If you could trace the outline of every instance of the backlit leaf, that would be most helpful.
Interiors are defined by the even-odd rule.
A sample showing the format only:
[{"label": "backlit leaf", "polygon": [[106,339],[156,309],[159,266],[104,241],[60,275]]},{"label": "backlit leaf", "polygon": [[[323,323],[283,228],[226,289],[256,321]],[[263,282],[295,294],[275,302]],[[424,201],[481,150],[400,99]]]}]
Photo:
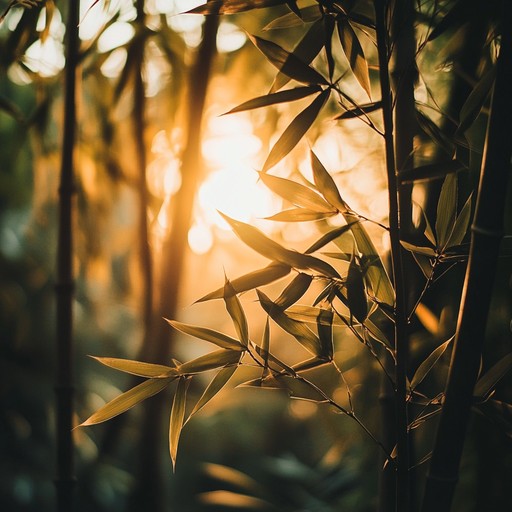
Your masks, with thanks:
[{"label": "backlit leaf", "polygon": [[351,225],[347,225],[332,229],[332,230],[326,233],[306,250],[306,254],[309,254],[315,252],[324,247],[324,246],[342,236],[351,230]]},{"label": "backlit leaf", "polygon": [[475,397],[486,399],[491,393],[497,384],[512,368],[512,352],[506,355],[502,358],[494,365],[482,376],[478,380],[475,386],[474,393]]},{"label": "backlit leaf", "polygon": [[234,14],[245,11],[262,8],[270,7],[287,3],[287,0],[209,0],[208,2],[186,12],[190,14],[201,14],[205,15],[216,14]]},{"label": "backlit leaf", "polygon": [[436,252],[433,248],[429,247],[417,246],[407,242],[403,241],[401,241],[401,245],[407,250],[414,253],[422,254],[427,256],[434,257],[436,256]]},{"label": "backlit leaf", "polygon": [[169,377],[167,378],[149,379],[134,387],[118,396],[103,406],[78,426],[87,426],[97,424],[111,419],[128,410],[137,404],[163,390],[175,377]]},{"label": "backlit leaf", "polygon": [[211,463],[204,463],[202,465],[204,469],[204,473],[209,477],[228,485],[232,486],[256,493],[265,492],[257,481],[240,471],[227,466]]},{"label": "backlit leaf", "polygon": [[344,18],[338,20],[337,25],[340,41],[351,68],[356,78],[369,97],[371,97],[371,91],[368,68],[368,65],[365,58],[363,50],[355,32],[348,20]]},{"label": "backlit leaf", "polygon": [[241,351],[243,348],[239,341],[229,336],[214,330],[172,320],[165,319],[172,327],[184,333],[212,343],[222,348],[237,351]]},{"label": "backlit leaf", "polygon": [[347,294],[347,298],[351,314],[361,323],[364,321],[368,313],[368,306],[366,293],[364,283],[363,275],[360,267],[353,257],[350,263],[346,282]]},{"label": "backlit leaf", "polygon": [[454,227],[449,239],[447,243],[447,247],[457,246],[461,244],[467,232],[471,218],[471,195],[470,195],[456,219]]},{"label": "backlit leaf", "polygon": [[329,97],[330,93],[330,89],[326,89],[318,95],[313,102],[294,118],[290,124],[285,130],[272,148],[263,166],[263,172],[267,171],[274,166],[286,156],[298,143],[316,119],[320,111]]},{"label": "backlit leaf", "polygon": [[204,492],[199,495],[199,501],[207,505],[211,505],[224,507],[228,507],[234,510],[276,510],[275,507],[263,499],[248,495],[226,490],[218,490],[214,491]]},{"label": "backlit leaf", "polygon": [[[289,274],[291,270],[291,267],[282,263],[277,262],[273,262],[266,267],[252,272],[251,272],[231,281],[231,285],[238,294],[273,282]],[[224,293],[224,287],[221,287],[199,299],[197,302],[201,302],[218,298],[222,298]]]},{"label": "backlit leaf", "polygon": [[276,300],[274,303],[283,309],[287,309],[291,305],[296,303],[304,294],[308,289],[312,281],[312,276],[302,273],[298,273],[296,277],[291,281]]},{"label": "backlit leaf", "polygon": [[316,85],[314,86],[307,86],[281,91],[275,93],[269,94],[252,99],[245,102],[227,112],[226,115],[258,108],[281,103],[295,101],[306,97],[320,91],[322,89]]},{"label": "backlit leaf", "polygon": [[317,5],[313,5],[301,9],[301,18],[297,17],[294,13],[288,13],[273,20],[263,28],[264,31],[276,29],[283,29],[297,27],[302,27],[306,23],[315,21],[321,17],[321,13]]},{"label": "backlit leaf", "polygon": [[205,372],[214,369],[238,363],[241,357],[241,352],[234,350],[217,350],[194,359],[178,366],[178,371],[182,374],[192,374]]},{"label": "backlit leaf", "polygon": [[169,448],[173,467],[173,471],[175,469],[176,459],[179,440],[184,421],[187,391],[191,379],[182,377],[178,382],[177,388],[174,397],[171,411],[169,427]]},{"label": "backlit leaf", "polygon": [[339,120],[350,119],[363,116],[369,113],[373,112],[382,108],[382,104],[381,100],[376,102],[368,103],[349,109],[333,118],[335,120]]},{"label": "backlit leaf", "polygon": [[124,359],[91,356],[91,357],[104,365],[129,374],[149,378],[165,378],[179,375],[175,367],[166,366],[162,365]]},{"label": "backlit leaf", "polygon": [[454,338],[452,337],[442,344],[433,351],[420,365],[416,371],[412,379],[410,385],[412,391],[421,383],[436,364],[441,357],[444,353]]},{"label": "backlit leaf", "polygon": [[226,279],[224,290],[224,299],[227,310],[232,320],[239,337],[241,344],[245,347],[247,347],[249,338],[247,319],[241,304],[231,283]]},{"label": "backlit leaf", "polygon": [[437,208],[437,214],[435,227],[437,240],[439,245],[438,248],[442,250],[445,248],[453,228],[455,221],[457,205],[457,176],[454,174],[450,174],[446,176],[442,187]]},{"label": "backlit leaf", "polygon": [[300,222],[315,221],[328,218],[336,215],[337,211],[329,212],[319,212],[310,210],[303,208],[294,208],[286,210],[277,213],[271,216],[265,217],[265,219],[274,221],[283,222]]},{"label": "backlit leaf", "polygon": [[313,172],[314,180],[316,186],[320,192],[331,205],[341,212],[347,211],[347,206],[341,197],[338,189],[333,179],[313,151],[310,151],[310,154]]},{"label": "backlit leaf", "polygon": [[416,119],[421,130],[428,136],[446,152],[451,157],[453,157],[455,147],[452,140],[448,138],[436,124],[425,114],[421,111],[417,109],[416,112]]}]

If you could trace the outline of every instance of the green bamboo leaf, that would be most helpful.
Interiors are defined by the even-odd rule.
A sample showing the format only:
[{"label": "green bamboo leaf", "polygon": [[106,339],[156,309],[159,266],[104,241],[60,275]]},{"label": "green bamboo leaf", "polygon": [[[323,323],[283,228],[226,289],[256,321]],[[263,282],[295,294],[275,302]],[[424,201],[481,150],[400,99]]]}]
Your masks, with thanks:
[{"label": "green bamboo leaf", "polygon": [[299,207],[304,208],[318,212],[327,213],[336,213],[332,206],[327,202],[315,191],[303,185],[290,180],[274,176],[260,171],[259,176],[261,180],[268,188],[281,197]]},{"label": "green bamboo leaf", "polygon": [[363,50],[355,32],[350,23],[345,17],[337,20],[338,33],[340,41],[351,68],[356,78],[369,97],[371,97],[371,89],[367,62],[365,58]]},{"label": "green bamboo leaf", "polygon": [[214,330],[172,320],[165,319],[170,325],[179,331],[189,335],[212,343],[222,348],[230,350],[239,351],[244,350],[239,341],[229,336]]},{"label": "green bamboo leaf", "polygon": [[478,380],[474,389],[474,396],[480,399],[487,399],[494,389],[496,385],[512,368],[512,352],[506,355],[495,364],[482,376]]},{"label": "green bamboo leaf", "polygon": [[466,201],[461,211],[457,217],[452,232],[448,241],[446,247],[451,247],[456,246],[461,244],[467,232],[471,218],[471,202],[472,196],[470,195]]},{"label": "green bamboo leaf", "polygon": [[263,172],[267,171],[274,166],[286,156],[298,143],[316,119],[320,111],[328,99],[330,94],[330,89],[326,89],[317,96],[313,102],[294,118],[290,124],[285,130],[272,148],[263,166]]},{"label": "green bamboo leaf", "polygon": [[166,378],[149,379],[134,387],[118,396],[103,406],[86,420],[79,425],[80,427],[93,425],[107,421],[123,413],[142,401],[156,394],[164,389],[170,382],[176,378],[175,376]]},{"label": "green bamboo leaf", "polygon": [[[310,64],[319,53],[325,44],[325,36],[323,20],[320,19],[313,23],[306,33],[293,50],[292,55],[307,64]],[[279,71],[275,78],[270,90],[272,92],[277,91],[286,85],[290,81],[290,77],[282,71]]]},{"label": "green bamboo leaf", "polygon": [[437,214],[435,227],[437,240],[439,245],[437,249],[444,250],[449,239],[455,222],[457,206],[457,178],[455,174],[450,174],[446,176],[442,187],[437,208]]},{"label": "green bamboo leaf", "polygon": [[436,252],[433,248],[429,247],[417,246],[407,242],[403,241],[401,241],[401,245],[407,250],[411,252],[428,256],[432,257],[436,257]]},{"label": "green bamboo leaf", "polygon": [[176,391],[174,397],[171,412],[169,426],[169,449],[174,472],[175,469],[176,459],[179,440],[184,422],[187,390],[191,379],[183,377],[179,379]]},{"label": "green bamboo leaf", "polygon": [[289,77],[302,83],[311,84],[317,84],[328,85],[327,81],[321,74],[295,55],[285,50],[280,46],[274,42],[263,39],[257,36],[248,36],[253,43],[278,70]]},{"label": "green bamboo leaf", "polygon": [[228,312],[232,320],[239,337],[241,344],[245,347],[247,347],[249,339],[247,319],[241,304],[231,283],[226,278],[224,289],[224,301]]},{"label": "green bamboo leaf", "polygon": [[425,212],[422,208],[420,208],[425,225],[424,234],[428,241],[435,247],[437,247],[437,242],[432,228],[428,218]]},{"label": "green bamboo leaf", "polygon": [[347,298],[351,315],[362,324],[368,315],[368,305],[364,281],[363,274],[359,265],[354,258],[351,259],[346,280]]},{"label": "green bamboo leaf", "polygon": [[317,5],[313,5],[300,9],[301,14],[300,18],[293,13],[288,13],[273,20],[264,27],[263,31],[301,27],[306,23],[313,22],[319,19],[322,15]]},{"label": "green bamboo leaf", "polygon": [[221,214],[233,229],[236,235],[247,245],[262,255],[270,259],[284,263],[298,269],[308,269],[315,270],[328,277],[339,278],[340,276],[334,268],[325,262],[309,255],[299,253],[285,248],[267,237],[260,231],[252,226],[233,219],[223,214]]},{"label": "green bamboo leaf", "polygon": [[330,231],[326,233],[319,239],[310,246],[304,253],[308,254],[315,252],[324,247],[324,246],[351,231],[351,225],[347,224],[338,228],[335,228]]},{"label": "green bamboo leaf", "polygon": [[293,208],[291,209],[285,210],[277,213],[271,216],[265,217],[266,220],[270,220],[280,222],[300,222],[315,221],[328,218],[334,216],[338,212],[329,212],[323,213],[310,210],[303,208]]},{"label": "green bamboo leaf", "polygon": [[334,117],[333,119],[336,120],[352,119],[354,118],[363,116],[382,108],[382,102],[380,101],[365,104],[346,110],[342,113]]},{"label": "green bamboo leaf", "polygon": [[466,131],[473,123],[479,114],[493,86],[496,75],[496,68],[494,67],[481,78],[472,91],[461,109],[460,116],[460,123],[457,132],[462,133]]},{"label": "green bamboo leaf", "polygon": [[241,352],[236,350],[225,350],[221,349],[204,355],[182,364],[178,366],[178,370],[182,375],[187,374],[193,374],[205,372],[214,369],[238,363],[241,357]]},{"label": "green bamboo leaf", "polygon": [[444,177],[448,175],[462,170],[467,169],[465,165],[456,160],[448,160],[448,161],[416,167],[411,169],[407,169],[399,173],[398,178],[402,184],[415,183],[415,182],[428,181]]},{"label": "green bamboo leaf", "polygon": [[296,277],[291,281],[276,300],[275,304],[284,310],[293,304],[295,304],[304,294],[308,290],[313,278],[309,275],[304,273],[298,273]]},{"label": "green bamboo leaf", "polygon": [[188,417],[187,422],[189,421],[192,416],[198,412],[226,385],[237,369],[237,366],[228,366],[220,370],[210,382]]},{"label": "green bamboo leaf", "polygon": [[175,367],[161,365],[124,359],[90,356],[102,364],[120,371],[134,375],[149,378],[166,378],[179,375]]},{"label": "green bamboo leaf", "polygon": [[454,337],[453,336],[434,350],[431,353],[419,366],[414,375],[411,381],[410,386],[411,390],[413,390],[421,383],[436,364],[441,357],[445,352],[448,347],[452,341]]},{"label": "green bamboo leaf", "polygon": [[247,101],[232,109],[224,114],[225,115],[259,108],[285,102],[295,101],[306,97],[321,91],[320,87],[316,85],[312,86],[305,86],[273,93],[258,97]]},{"label": "green bamboo leaf", "polygon": [[264,294],[261,291],[257,290],[259,301],[265,311],[281,328],[290,334],[305,348],[314,355],[320,357],[322,356],[322,346],[320,341],[314,332],[310,330],[307,326],[288,317],[282,309],[274,303]]},{"label": "green bamboo leaf", "polygon": [[[237,294],[269,284],[277,280],[282,278],[290,273],[291,267],[282,263],[277,262],[273,262],[266,267],[249,273],[231,281],[231,285]],[[202,302],[223,297],[224,291],[224,287],[222,287],[200,298],[197,302]]]},{"label": "green bamboo leaf", "polygon": [[190,14],[214,15],[219,14],[234,14],[250,10],[270,7],[287,3],[287,0],[210,0],[204,4],[185,12],[185,13]]}]

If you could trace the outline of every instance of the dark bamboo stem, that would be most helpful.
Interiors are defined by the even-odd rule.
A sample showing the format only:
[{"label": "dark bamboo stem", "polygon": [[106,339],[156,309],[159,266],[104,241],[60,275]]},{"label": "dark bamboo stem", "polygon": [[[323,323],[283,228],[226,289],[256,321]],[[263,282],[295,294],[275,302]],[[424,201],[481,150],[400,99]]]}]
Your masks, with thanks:
[{"label": "dark bamboo stem", "polygon": [[73,315],[72,309],[74,290],[73,265],[73,245],[72,234],[74,185],[73,172],[76,125],[76,79],[79,43],[78,34],[79,12],[79,0],[71,0],[68,4],[65,81],[64,102],[64,120],[62,153],[60,177],[56,291],[56,335],[57,357],[56,394],[57,409],[56,413],[57,459],[57,472],[55,481],[57,496],[57,512],[69,512],[73,510],[75,478],[72,430],[73,404]]},{"label": "dark bamboo stem", "polygon": [[389,72],[389,55],[388,32],[386,20],[388,5],[388,0],[375,0],[377,39],[381,94],[383,109],[384,132],[389,202],[389,214],[391,257],[394,285],[396,297],[395,308],[395,350],[396,364],[395,368],[396,432],[397,459],[396,470],[396,512],[409,512],[409,458],[406,384],[407,328],[407,323],[405,301],[405,284],[403,272],[402,255],[400,240],[400,212],[395,157],[392,99]]},{"label": "dark bamboo stem", "polygon": [[459,315],[454,349],[441,417],[428,476],[422,512],[446,512],[450,510],[458,478],[458,470],[471,409],[474,385],[477,379],[490,301],[492,294],[500,243],[503,235],[504,212],[512,151],[510,121],[512,117],[512,98],[509,89],[512,78],[512,7],[509,1],[505,0],[502,21],[502,38],[487,134],[474,222],[472,228],[470,253]]}]

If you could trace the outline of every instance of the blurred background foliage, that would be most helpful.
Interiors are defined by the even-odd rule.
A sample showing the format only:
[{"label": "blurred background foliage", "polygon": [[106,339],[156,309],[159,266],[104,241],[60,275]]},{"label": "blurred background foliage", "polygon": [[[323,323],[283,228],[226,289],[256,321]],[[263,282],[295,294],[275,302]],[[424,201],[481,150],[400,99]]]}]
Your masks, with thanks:
[{"label": "blurred background foliage", "polygon": [[[76,407],[77,423],[133,382],[87,358],[88,354],[136,359],[145,353],[151,361],[145,311],[154,310],[166,288],[177,297],[177,309],[164,315],[230,332],[229,320],[218,303],[191,304],[223,283],[223,270],[230,279],[266,264],[265,260],[238,242],[216,210],[257,226],[273,237],[304,250],[317,232],[308,223],[282,224],[260,220],[280,210],[279,201],[258,181],[256,172],[273,142],[303,106],[278,107],[225,117],[219,115],[248,99],[265,94],[273,77],[271,68],[247,39],[246,33],[259,33],[277,14],[264,9],[220,19],[202,126],[201,163],[197,171],[197,194],[184,248],[185,262],[178,282],[160,283],[165,261],[164,239],[172,232],[171,211],[181,189],[180,160],[186,148],[188,89],[205,18],[198,15],[175,15],[194,6],[189,0],[146,0],[145,5],[127,0],[81,1],[81,74],[76,168],[75,269],[76,274],[75,321]],[[62,131],[62,84],[65,1],[45,0],[30,7],[13,5],[0,25],[0,351],[1,378],[0,445],[0,501],[4,510],[45,512],[54,509],[54,290],[58,177]],[[161,458],[152,465],[141,464],[140,444],[144,410],[141,406],[110,423],[76,431],[78,511],[144,510],[134,491],[140,473],[161,482],[155,510],[198,511],[271,507],[285,511],[376,510],[377,450],[349,420],[313,403],[290,400],[279,391],[231,389],[218,396],[184,429],[176,474],[172,473],[165,436],[156,440]],[[327,167],[332,170],[347,202],[359,213],[384,223],[388,213],[380,140],[352,120],[341,127],[326,117],[315,124],[307,137]],[[484,418],[475,417],[466,458],[474,462],[463,475],[457,510],[506,510],[510,501],[505,482],[512,478],[512,453],[508,439]],[[421,361],[454,327],[463,270],[439,284],[427,301],[435,316],[432,325],[426,313],[415,328],[412,361]],[[427,83],[442,107],[449,111],[454,83],[452,68],[465,59],[464,35],[447,32],[421,58],[422,81],[417,89],[428,101]],[[365,425],[378,431],[378,382],[369,353],[339,333],[338,347]],[[488,336],[493,340],[485,364],[490,365],[510,349],[510,260],[501,262]],[[277,167],[277,175],[307,174],[308,143],[303,143]],[[264,317],[252,296],[242,297],[254,338],[261,337]],[[184,359],[201,354],[207,347],[181,338],[171,339],[173,357]],[[137,84],[143,83],[142,140],[136,140]],[[285,34],[275,30],[275,40],[291,49],[301,36],[301,26]],[[485,111],[467,134],[475,147],[482,147]],[[473,151],[464,195],[475,183],[481,161]],[[143,197],[140,178],[141,150],[144,154],[147,197]],[[140,260],[145,252],[153,265],[150,283]],[[475,64],[473,81],[485,66],[485,57]],[[470,25],[485,40],[487,27]],[[511,401],[505,380],[499,395]],[[365,98],[354,82],[354,98]],[[0,10],[5,11],[12,2],[0,0]],[[367,57],[371,61],[374,49],[368,44]],[[419,202],[427,192],[418,186]],[[159,418],[165,431],[168,416]],[[374,232],[382,249],[380,230]],[[198,397],[202,389],[190,389]]]}]

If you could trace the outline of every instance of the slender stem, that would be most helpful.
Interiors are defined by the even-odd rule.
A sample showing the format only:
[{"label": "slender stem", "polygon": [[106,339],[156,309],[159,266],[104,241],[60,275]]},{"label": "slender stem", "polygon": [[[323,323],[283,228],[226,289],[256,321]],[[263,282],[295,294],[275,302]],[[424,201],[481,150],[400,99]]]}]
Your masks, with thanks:
[{"label": "slender stem", "polygon": [[73,243],[72,236],[74,181],[73,176],[76,123],[76,82],[79,41],[78,36],[79,0],[71,0],[68,5],[64,104],[64,119],[62,153],[60,176],[56,296],[56,323],[57,365],[56,385],[57,413],[57,473],[55,481],[57,496],[57,512],[71,512],[74,508],[74,460],[72,430],[73,406],[73,301],[74,288],[73,267]]},{"label": "slender stem", "polygon": [[400,240],[400,209],[398,197],[398,184],[395,161],[394,144],[392,101],[389,73],[389,55],[388,32],[386,24],[386,17],[388,6],[388,0],[375,0],[376,24],[381,94],[383,111],[384,133],[389,201],[389,212],[391,260],[396,298],[395,309],[395,355],[396,359],[395,372],[397,456],[396,489],[396,512],[409,512],[409,449],[408,436],[406,375],[407,357],[407,323],[405,301],[405,285],[402,260],[402,252]]}]

